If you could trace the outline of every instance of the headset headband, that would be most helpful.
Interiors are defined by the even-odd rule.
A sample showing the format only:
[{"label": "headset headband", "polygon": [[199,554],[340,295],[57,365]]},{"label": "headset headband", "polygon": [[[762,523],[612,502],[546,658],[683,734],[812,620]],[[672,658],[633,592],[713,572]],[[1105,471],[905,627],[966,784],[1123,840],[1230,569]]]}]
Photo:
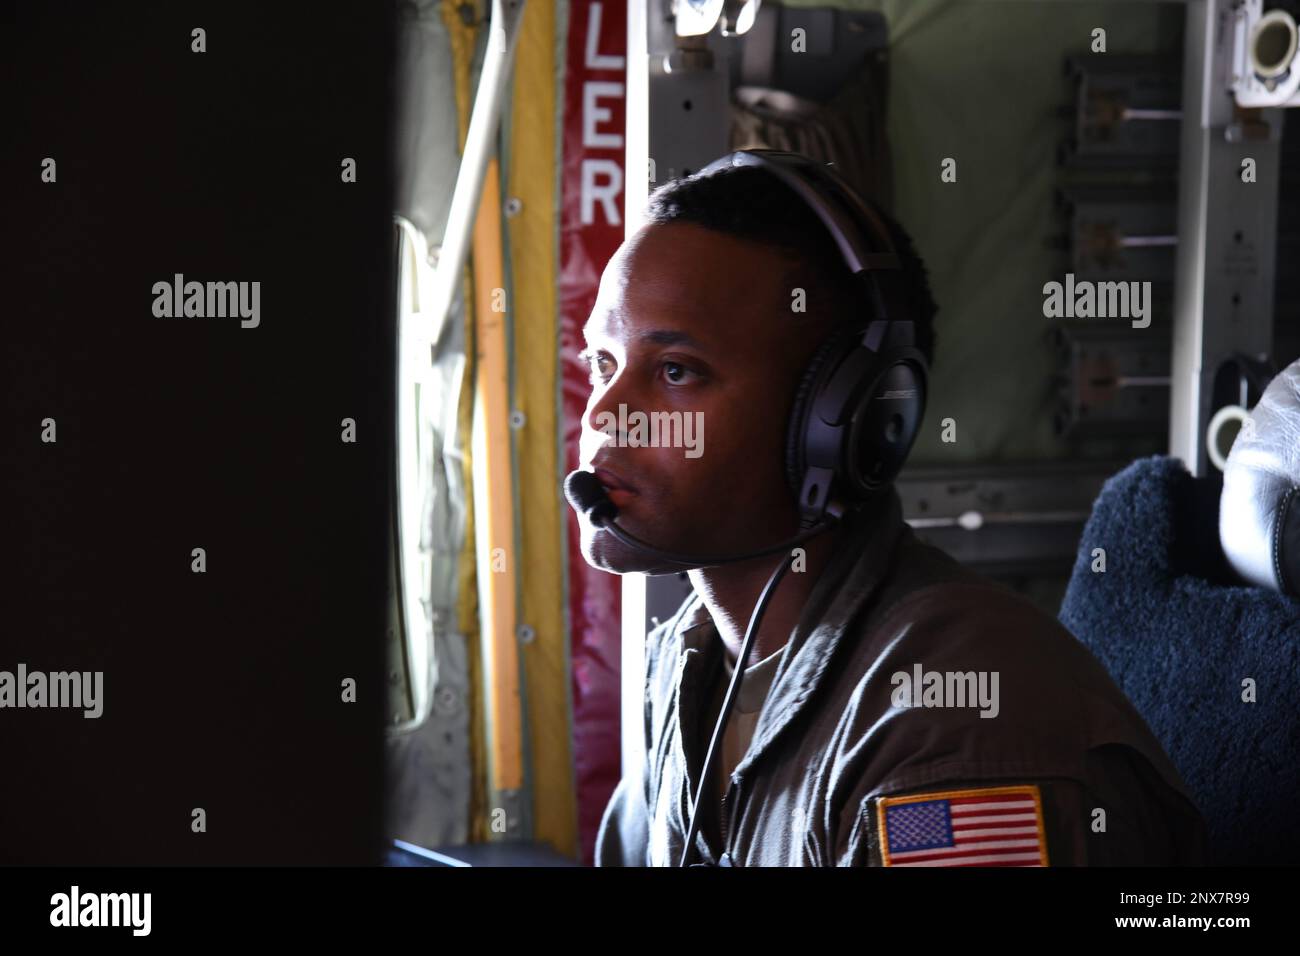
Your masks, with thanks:
[{"label": "headset headband", "polygon": [[[825,166],[797,153],[776,150],[757,149],[736,151],[709,164],[696,175],[704,176],[728,167],[752,166],[765,169],[797,193],[821,220],[839,248],[847,266],[855,274],[879,271],[901,271],[902,266],[885,225],[876,212],[853,193],[844,190]],[[869,222],[874,228],[876,243],[868,243],[863,236],[860,221]],[[858,222],[848,214],[846,207],[850,207],[863,218]],[[822,188],[814,188],[808,179],[815,176]],[[834,196],[839,202],[828,202],[827,193]]]}]

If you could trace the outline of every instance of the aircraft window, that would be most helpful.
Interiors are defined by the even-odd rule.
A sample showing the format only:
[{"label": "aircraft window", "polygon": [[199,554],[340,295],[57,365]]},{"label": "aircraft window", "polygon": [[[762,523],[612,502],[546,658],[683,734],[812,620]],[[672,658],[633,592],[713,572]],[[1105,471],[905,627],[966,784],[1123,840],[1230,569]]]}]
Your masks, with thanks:
[{"label": "aircraft window", "polygon": [[[423,233],[401,216],[394,217],[398,261],[397,324],[397,387],[394,507],[396,530],[392,571],[389,646],[390,719],[392,732],[412,731],[425,722],[431,710],[437,677],[436,632],[445,622],[454,621],[456,593],[455,561],[464,526],[465,498],[456,448],[458,405],[464,368],[464,352],[455,321],[446,321],[435,328],[424,306],[432,304],[433,269]],[[454,559],[435,562],[435,554]]]}]

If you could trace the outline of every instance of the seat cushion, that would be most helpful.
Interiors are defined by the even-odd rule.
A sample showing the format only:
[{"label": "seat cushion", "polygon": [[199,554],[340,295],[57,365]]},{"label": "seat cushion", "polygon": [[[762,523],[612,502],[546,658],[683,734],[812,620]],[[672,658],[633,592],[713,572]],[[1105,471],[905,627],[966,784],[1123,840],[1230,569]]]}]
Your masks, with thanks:
[{"label": "seat cushion", "polygon": [[1300,856],[1300,828],[1293,825],[1294,802],[1300,789],[1300,610],[1300,602],[1265,588],[1234,585],[1217,544],[1217,485],[1191,477],[1179,459],[1157,456],[1137,460],[1106,482],[1087,523],[1059,618],[1102,662],[1162,743],[1207,819],[1214,863],[1295,862]]}]

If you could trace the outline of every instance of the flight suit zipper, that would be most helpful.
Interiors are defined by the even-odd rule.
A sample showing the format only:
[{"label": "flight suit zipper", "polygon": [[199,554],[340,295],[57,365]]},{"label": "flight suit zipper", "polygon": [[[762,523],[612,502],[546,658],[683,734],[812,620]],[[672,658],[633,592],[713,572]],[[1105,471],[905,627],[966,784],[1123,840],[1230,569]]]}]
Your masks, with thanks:
[{"label": "flight suit zipper", "polygon": [[734,832],[735,801],[731,803],[732,811],[730,821],[732,825],[729,828],[728,803],[733,798],[733,791],[736,791],[738,796],[739,785],[730,778],[727,791],[724,795],[721,803],[720,824],[722,843],[722,852],[724,856],[729,855],[729,832]]}]

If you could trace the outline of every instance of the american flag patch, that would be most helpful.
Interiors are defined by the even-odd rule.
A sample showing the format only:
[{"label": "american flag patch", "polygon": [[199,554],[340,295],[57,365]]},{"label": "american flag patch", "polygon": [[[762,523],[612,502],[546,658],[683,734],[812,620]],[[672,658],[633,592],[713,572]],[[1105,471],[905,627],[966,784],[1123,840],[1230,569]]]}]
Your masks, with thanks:
[{"label": "american flag patch", "polygon": [[1047,866],[1048,860],[1039,787],[1033,785],[941,791],[878,799],[877,812],[881,861],[883,866]]}]

